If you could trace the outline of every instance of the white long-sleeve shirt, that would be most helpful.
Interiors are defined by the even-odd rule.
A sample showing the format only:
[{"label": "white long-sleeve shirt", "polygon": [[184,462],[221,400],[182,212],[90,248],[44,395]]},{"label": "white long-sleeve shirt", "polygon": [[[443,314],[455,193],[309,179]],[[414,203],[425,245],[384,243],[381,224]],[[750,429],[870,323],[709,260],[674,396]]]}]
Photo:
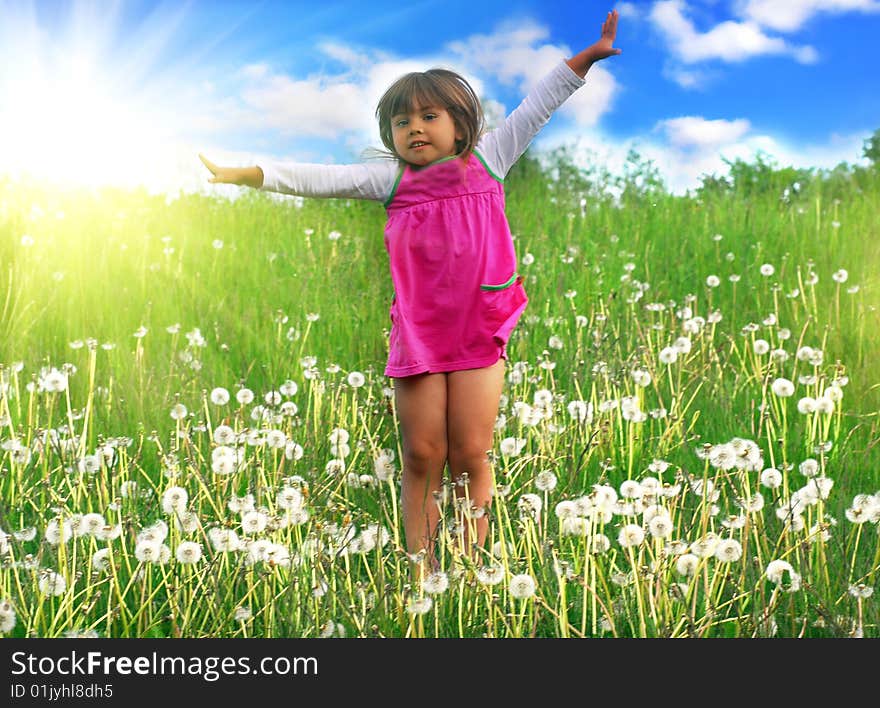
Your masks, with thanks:
[{"label": "white long-sleeve shirt", "polygon": [[[396,160],[388,160],[341,165],[277,162],[264,162],[259,165],[263,172],[263,190],[308,197],[332,197],[365,199],[386,202],[394,188],[401,164]],[[477,143],[476,150],[483,157],[488,168],[497,178],[503,179],[556,109],[586,81],[562,61],[533,88],[522,102],[505,120],[501,126],[484,134]]]}]

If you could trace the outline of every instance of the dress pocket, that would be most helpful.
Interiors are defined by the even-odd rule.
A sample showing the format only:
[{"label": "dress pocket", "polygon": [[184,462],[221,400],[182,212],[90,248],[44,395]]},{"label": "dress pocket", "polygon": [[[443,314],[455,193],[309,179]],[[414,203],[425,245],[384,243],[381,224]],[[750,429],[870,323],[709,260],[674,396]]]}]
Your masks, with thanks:
[{"label": "dress pocket", "polygon": [[515,274],[508,283],[494,287],[480,286],[484,310],[486,332],[502,344],[506,343],[510,334],[527,304],[528,300],[522,283],[524,278]]}]

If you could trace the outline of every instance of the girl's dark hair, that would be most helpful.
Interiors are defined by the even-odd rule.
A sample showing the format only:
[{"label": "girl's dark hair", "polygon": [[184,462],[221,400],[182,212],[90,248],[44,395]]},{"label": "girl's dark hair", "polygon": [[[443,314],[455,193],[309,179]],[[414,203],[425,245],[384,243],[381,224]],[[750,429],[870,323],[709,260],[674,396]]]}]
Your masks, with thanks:
[{"label": "girl's dark hair", "polygon": [[463,77],[452,71],[435,67],[426,72],[412,72],[401,77],[390,86],[379,101],[376,112],[382,142],[391,153],[397,156],[394,146],[391,121],[393,116],[410,112],[415,108],[429,105],[446,108],[464,139],[456,141],[456,152],[465,157],[473,151],[485,127],[484,115],[481,104],[473,89]]}]

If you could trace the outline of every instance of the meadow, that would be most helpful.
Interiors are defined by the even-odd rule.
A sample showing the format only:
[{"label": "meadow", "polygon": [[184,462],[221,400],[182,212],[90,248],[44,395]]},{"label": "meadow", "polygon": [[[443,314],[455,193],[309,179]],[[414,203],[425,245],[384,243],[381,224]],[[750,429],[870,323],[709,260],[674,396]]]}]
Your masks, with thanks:
[{"label": "meadow", "polygon": [[875,589],[880,562],[877,306],[880,169],[844,167],[829,173],[735,163],[730,181],[712,178],[686,197],[669,195],[651,164],[634,155],[624,177],[576,167],[563,150],[544,163],[526,155],[507,179],[508,211],[530,303],[512,338],[492,460],[496,478],[487,548],[463,555],[455,542],[480,511],[456,502],[448,484],[440,496],[439,570],[418,575],[404,550],[399,508],[400,452],[391,380],[384,377],[391,295],[381,205],[350,201],[283,198],[246,190],[232,200],[209,194],[154,195],[134,191],[67,189],[0,177],[0,636],[58,637],[880,637]]}]

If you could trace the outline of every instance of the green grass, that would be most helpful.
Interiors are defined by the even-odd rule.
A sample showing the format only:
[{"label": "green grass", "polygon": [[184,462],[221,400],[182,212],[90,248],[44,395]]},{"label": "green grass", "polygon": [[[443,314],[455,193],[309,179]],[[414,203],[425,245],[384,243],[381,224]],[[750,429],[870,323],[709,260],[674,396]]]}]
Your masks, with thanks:
[{"label": "green grass", "polygon": [[[411,574],[398,513],[399,444],[390,381],[383,377],[391,290],[380,205],[338,200],[292,200],[246,191],[234,202],[198,194],[172,199],[135,192],[56,191],[43,185],[0,181],[0,550],[0,624],[14,612],[13,636],[96,632],[102,636],[755,636],[879,636],[876,597],[857,598],[859,584],[874,588],[878,566],[877,512],[865,524],[851,521],[855,496],[878,493],[877,250],[880,181],[861,174],[850,190],[818,177],[784,199],[779,189],[739,189],[682,198],[630,184],[616,202],[561,161],[558,181],[528,158],[507,179],[508,214],[521,261],[531,304],[510,341],[508,375],[493,457],[498,489],[490,514],[490,547],[474,563],[454,549],[454,530],[467,522],[451,504],[445,507],[440,559],[448,584],[423,615],[416,610],[426,590]],[[791,493],[811,483],[799,466],[811,458],[834,486],[792,518],[776,514]],[[700,558],[692,576],[676,570],[684,551],[709,546],[713,535],[739,543],[741,559]],[[761,463],[721,465],[696,453],[737,439],[754,441]],[[241,459],[233,474],[218,474],[211,465],[220,425],[232,427]],[[601,484],[618,490],[625,480],[641,481],[642,507],[609,506]],[[830,413],[798,413],[799,398],[821,398],[836,379],[843,395]],[[249,536],[242,530],[242,511],[229,500],[248,495],[269,526]],[[235,551],[217,552],[212,529],[231,529],[257,544]],[[770,560],[789,561],[801,581],[779,587],[765,576]],[[66,390],[43,392],[39,384],[51,367],[69,371]],[[302,514],[289,518],[277,493],[292,486],[300,490]],[[263,399],[290,379],[296,412]],[[72,532],[87,513],[100,514],[111,533]],[[687,334],[692,345],[671,364],[662,363],[659,352]],[[648,521],[659,505],[673,528],[668,537],[653,536]],[[535,595],[518,600],[512,578],[527,573],[536,583]],[[199,543],[203,556],[193,565],[175,559],[184,541]],[[185,489],[188,501],[176,512],[161,501],[170,486]],[[754,352],[756,338],[789,353],[784,363]],[[568,411],[572,400],[592,403],[592,419],[578,423]],[[617,535],[630,524],[642,528],[644,541],[622,546]],[[155,548],[139,543],[160,520],[167,533]],[[795,394],[782,399],[771,391],[778,376],[794,382]],[[779,468],[781,487],[761,486],[761,471]],[[164,544],[171,559],[158,564],[139,558]],[[226,406],[211,403],[208,394],[221,386],[234,396]],[[330,442],[334,428],[350,434],[347,453]],[[638,423],[619,404],[628,396],[645,415]],[[576,521],[562,521],[557,504],[574,503]],[[742,503],[761,491],[764,506],[743,513]],[[483,566],[497,567],[498,585],[482,583]],[[822,352],[821,362],[795,356],[805,345]],[[243,386],[255,393],[254,402],[240,405],[234,395]],[[377,477],[377,462],[384,451],[393,473]],[[557,486],[541,490],[541,472],[553,472]],[[64,578],[63,593],[50,592],[52,572]],[[363,387],[347,383],[353,370],[366,375]],[[647,386],[633,380],[633,369],[649,372]],[[180,402],[188,413],[177,421],[168,414]],[[842,284],[831,277],[843,267],[849,276]],[[71,523],[66,542],[52,535]]]}]

